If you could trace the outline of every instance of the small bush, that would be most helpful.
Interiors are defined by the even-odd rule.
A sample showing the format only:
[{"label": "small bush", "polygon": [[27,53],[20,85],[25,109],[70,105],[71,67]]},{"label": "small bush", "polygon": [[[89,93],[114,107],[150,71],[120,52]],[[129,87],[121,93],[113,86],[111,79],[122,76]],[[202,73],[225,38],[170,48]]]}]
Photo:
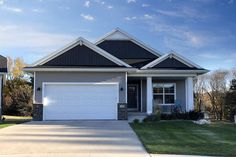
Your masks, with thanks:
[{"label": "small bush", "polygon": [[134,123],[136,124],[140,122],[139,119],[134,119],[133,122]]},{"label": "small bush", "polygon": [[161,114],[161,120],[173,120],[177,119],[188,120],[196,120],[204,118],[204,114],[200,112],[190,111],[191,112],[179,113],[163,114]]},{"label": "small bush", "polygon": [[151,114],[153,115],[149,115],[143,119],[143,122],[156,122],[160,121],[160,115],[156,114]]}]

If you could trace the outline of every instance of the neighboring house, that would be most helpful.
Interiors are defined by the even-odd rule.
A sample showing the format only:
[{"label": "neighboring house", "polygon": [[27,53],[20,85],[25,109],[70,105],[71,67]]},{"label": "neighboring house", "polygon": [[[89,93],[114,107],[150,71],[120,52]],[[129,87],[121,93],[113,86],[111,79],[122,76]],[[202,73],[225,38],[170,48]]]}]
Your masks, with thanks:
[{"label": "neighboring house", "polygon": [[150,114],[154,112],[154,106],[166,107],[169,108],[177,102],[181,105],[183,111],[188,111],[193,110],[194,106],[193,97],[193,78],[198,75],[204,74],[208,71],[189,60],[173,52],[164,55],[123,31],[118,28],[103,37],[95,43],[92,43],[83,38],[79,38],[75,41],[62,49],[47,56],[29,67],[24,68],[25,71],[34,73],[34,120],[65,120],[88,119],[126,119],[129,112],[144,113]]},{"label": "neighboring house", "polygon": [[3,83],[5,79],[5,75],[7,74],[7,58],[4,57],[0,55],[0,96],[1,94],[0,99],[0,123],[2,119],[1,117],[2,113],[2,95]]}]

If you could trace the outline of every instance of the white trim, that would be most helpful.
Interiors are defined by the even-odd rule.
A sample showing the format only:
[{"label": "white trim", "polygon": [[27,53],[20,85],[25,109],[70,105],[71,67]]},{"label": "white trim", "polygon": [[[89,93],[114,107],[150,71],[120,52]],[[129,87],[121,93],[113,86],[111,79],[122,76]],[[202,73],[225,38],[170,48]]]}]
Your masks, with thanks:
[{"label": "white trim", "polygon": [[[208,70],[167,70],[169,69],[163,70],[157,70],[159,69],[151,70],[139,70],[135,68],[41,68],[27,67],[22,70],[30,72],[41,71],[66,71],[71,72],[75,71],[82,72],[128,72],[128,76],[155,76],[161,74],[172,74],[176,75],[176,74],[180,75],[185,74],[190,74],[194,76],[198,75],[196,74],[201,74],[209,72]],[[164,76],[168,76],[170,75],[166,75]]]},{"label": "white trim", "polygon": [[190,67],[195,67],[201,69],[203,68],[201,67],[200,66],[196,64],[184,57],[179,54],[178,54],[175,52],[172,51],[168,54],[166,54],[159,58],[158,58],[155,60],[142,67],[141,69],[146,69],[151,68],[163,61],[167,59],[168,58],[172,58],[172,57],[176,59],[186,65]]},{"label": "white trim", "polygon": [[[174,97],[174,102],[176,100],[177,96],[176,90],[177,92],[176,87],[176,83],[168,82],[161,82],[155,83],[155,82],[152,84],[163,84],[161,85],[169,84],[173,84],[174,86],[174,95],[173,93]],[[165,102],[165,98],[164,85],[163,88],[163,93],[159,93],[162,95],[163,95],[163,102]],[[162,106],[167,105],[175,105],[175,103],[171,104],[168,104],[165,103],[161,104],[157,104],[160,105],[164,105]],[[155,95],[153,92],[153,97]],[[167,93],[167,95],[169,94],[171,93]],[[158,95],[157,93],[156,95]]]},{"label": "white trim", "polygon": [[122,34],[128,38],[129,40],[145,49],[158,57],[162,56],[162,53],[158,51],[153,48],[152,48],[148,45],[144,43],[136,38],[132,36],[126,32],[120,29],[121,28],[117,28],[115,29],[110,32],[106,34],[102,37],[98,39],[95,43],[95,45],[97,45],[104,41],[107,38],[111,36],[117,32],[121,33]]},{"label": "white trim", "polygon": [[128,103],[128,92],[127,85],[128,83],[127,78],[128,80],[127,75],[127,71],[125,74],[125,94],[126,92],[125,100],[126,98],[125,103]]},{"label": "white trim", "polygon": [[36,90],[36,72],[34,72],[34,81],[33,94],[33,103],[35,104],[36,103],[35,99],[36,95],[35,97],[36,93],[35,94]]},{"label": "white trim", "polygon": [[199,73],[205,73],[210,71],[206,70],[168,70],[170,69],[163,70],[159,69],[161,70],[156,69],[158,70],[137,70],[138,73],[168,73],[166,74],[174,73],[178,74],[179,73],[186,73],[184,74],[189,73],[196,73],[194,74]]},{"label": "white trim", "polygon": [[86,85],[106,85],[119,84],[119,82],[42,82],[43,86],[45,84],[66,84],[71,85],[75,84],[75,85],[79,84]]},{"label": "white trim", "polygon": [[[101,83],[102,82],[42,82],[42,102],[44,106],[44,97],[45,93],[44,90],[46,85],[53,84],[63,84],[68,85],[66,84],[72,85],[70,84],[81,85],[79,84],[86,85],[116,85],[117,89],[117,105],[119,102],[119,82],[108,82],[110,83],[105,82]],[[118,118],[118,109],[116,105],[115,109],[116,107],[116,116],[115,114],[116,119],[115,120],[119,119]],[[43,120],[45,120],[45,114],[43,114]],[[43,111],[45,108],[46,107],[43,107]],[[44,110],[43,113],[45,113]]]},{"label": "white trim", "polygon": [[203,74],[209,72],[208,70],[177,70],[161,69],[150,69],[145,70],[136,70],[135,73],[130,72],[128,75],[129,76],[159,76],[157,75],[163,76],[164,73],[164,76],[169,76],[186,75],[190,75],[197,76],[199,74]]},{"label": "white trim", "polygon": [[158,74],[152,73],[148,74],[144,73],[146,74],[131,73],[132,74],[128,74],[128,77],[185,77],[192,76],[193,77],[198,75],[195,74]]},{"label": "white trim", "polygon": [[170,54],[166,54],[162,56],[161,57],[156,59],[153,61],[142,67],[141,68],[141,69],[145,69],[150,68],[156,65],[167,58],[169,55]]},{"label": "white trim", "polygon": [[64,71],[69,72],[125,72],[134,71],[137,69],[131,68],[35,68],[27,67],[22,70],[32,72],[37,71],[35,72],[40,71],[58,72]]},{"label": "white trim", "polygon": [[140,90],[140,102],[141,100],[140,104],[141,108],[140,110],[142,113],[143,109],[143,101],[142,103],[143,99],[142,97],[143,97],[142,85],[143,85],[142,77],[140,81],[140,87],[141,85]]},{"label": "white trim", "polygon": [[147,85],[146,90],[147,90],[146,95],[147,93],[147,105],[146,103],[147,107],[147,114],[152,114],[153,112],[153,90],[152,81],[152,77],[147,77],[147,83],[146,81]]},{"label": "white trim", "polygon": [[84,45],[96,52],[103,56],[104,57],[110,60],[118,65],[122,66],[122,65],[126,67],[131,67],[131,66],[114,56],[100,48],[87,40],[81,37],[80,37],[75,41],[71,43],[71,44],[64,48],[51,54],[40,60],[34,64],[32,65],[34,66],[41,65],[47,62],[64,53],[78,45]]},{"label": "white trim", "polygon": [[51,53],[37,61],[30,66],[36,66],[42,64],[42,62],[45,62],[49,60],[49,59],[55,55],[64,51],[66,51],[76,46],[76,44],[79,44],[79,38],[74,41],[68,44],[62,48],[61,48],[56,51]]},{"label": "white trim", "polygon": [[186,104],[186,111],[188,112],[192,110],[194,110],[194,103],[193,88],[193,78],[191,77],[187,77],[185,80],[185,88]]}]

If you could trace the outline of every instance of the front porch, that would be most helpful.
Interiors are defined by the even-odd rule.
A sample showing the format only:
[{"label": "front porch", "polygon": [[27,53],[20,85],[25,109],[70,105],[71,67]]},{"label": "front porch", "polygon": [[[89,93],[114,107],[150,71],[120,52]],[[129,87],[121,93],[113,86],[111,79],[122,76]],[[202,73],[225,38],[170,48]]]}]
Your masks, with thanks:
[{"label": "front porch", "polygon": [[180,112],[185,112],[190,111],[194,109],[193,94],[193,77],[185,77],[181,76],[177,77],[143,77],[134,76],[136,77],[128,76],[127,79],[127,102],[128,116],[131,117],[137,116],[135,117],[145,116],[154,113],[157,108],[163,113],[171,113],[177,106]]}]

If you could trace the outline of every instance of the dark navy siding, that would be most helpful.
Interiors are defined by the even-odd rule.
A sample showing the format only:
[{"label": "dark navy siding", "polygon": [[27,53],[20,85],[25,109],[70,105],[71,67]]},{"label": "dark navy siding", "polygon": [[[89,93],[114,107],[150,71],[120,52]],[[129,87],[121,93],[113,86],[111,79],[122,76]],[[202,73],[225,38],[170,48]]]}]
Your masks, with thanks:
[{"label": "dark navy siding", "polygon": [[157,59],[158,57],[145,49],[136,44],[131,41],[127,40],[106,40],[97,45],[97,46],[103,49],[113,55],[120,59]]},{"label": "dark navy siding", "polygon": [[120,67],[120,66],[101,55],[84,45],[81,46],[79,45],[75,47],[60,55],[44,64],[42,65],[45,66],[80,66],[99,67]]},{"label": "dark navy siding", "polygon": [[174,58],[169,58],[161,62],[152,68],[159,69],[157,68],[172,69],[187,69],[185,70],[198,69],[194,67],[190,67],[186,65]]},{"label": "dark navy siding", "polygon": [[134,59],[122,59],[122,61],[123,61],[132,66],[132,67],[139,68],[140,68],[146,65],[154,60],[155,59],[135,59],[135,61],[132,60]]}]

